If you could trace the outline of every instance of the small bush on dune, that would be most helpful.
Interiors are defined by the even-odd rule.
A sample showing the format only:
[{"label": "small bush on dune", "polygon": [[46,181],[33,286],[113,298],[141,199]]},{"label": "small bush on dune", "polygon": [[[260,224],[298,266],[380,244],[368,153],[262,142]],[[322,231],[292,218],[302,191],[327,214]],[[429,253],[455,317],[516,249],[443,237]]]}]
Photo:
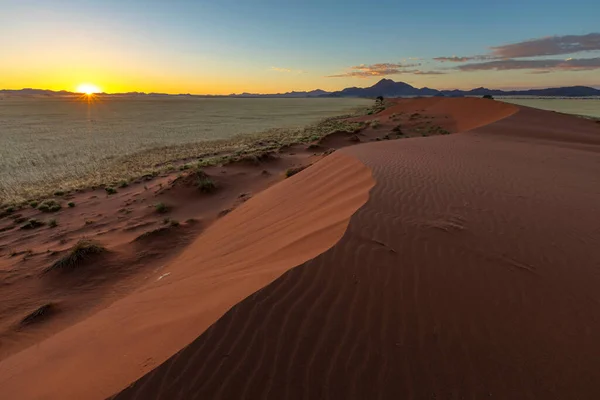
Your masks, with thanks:
[{"label": "small bush on dune", "polygon": [[28,204],[33,208],[37,208],[38,204],[38,202],[37,201],[33,201]]},{"label": "small bush on dune", "polygon": [[70,270],[74,269],[82,262],[96,255],[106,252],[105,248],[99,244],[89,240],[84,240],[79,241],[71,250],[68,254],[64,256],[47,269],[46,272],[54,270]]},{"label": "small bush on dune", "polygon": [[115,188],[111,187],[106,187],[105,190],[108,195],[116,194],[117,192],[117,190]]},{"label": "small bush on dune", "polygon": [[62,196],[66,193],[65,192],[61,190],[58,190],[54,192],[54,195],[57,196]]},{"label": "small bush on dune", "polygon": [[371,126],[369,127],[376,129],[381,125],[379,120],[375,119],[376,120],[372,120],[369,125]]},{"label": "small bush on dune", "polygon": [[75,207],[75,203],[73,202],[69,202],[68,205],[68,207],[72,208]]},{"label": "small bush on dune", "polygon": [[205,172],[200,169],[198,169],[195,173],[197,180],[196,185],[201,192],[205,193],[209,193],[214,191],[217,187],[215,183]]},{"label": "small bush on dune", "polygon": [[165,213],[169,211],[170,209],[170,207],[165,204],[161,202],[155,205],[156,212],[161,213]]},{"label": "small bush on dune", "polygon": [[39,307],[35,310],[23,318],[20,323],[21,326],[25,326],[33,324],[39,322],[57,311],[56,309],[56,305],[52,303],[48,303]]},{"label": "small bush on dune", "polygon": [[51,200],[46,200],[39,204],[37,208],[41,211],[44,212],[55,212],[60,210],[61,206],[57,201],[50,199]]},{"label": "small bush on dune", "polygon": [[48,225],[50,228],[54,228],[58,226],[57,220],[55,219],[51,219],[48,221]]},{"label": "small bush on dune", "polygon": [[300,166],[298,167],[292,167],[287,169],[285,173],[286,178],[288,178],[298,173],[307,168],[307,166]]},{"label": "small bush on dune", "polygon": [[125,188],[129,186],[128,182],[124,180],[120,182],[118,186],[121,188]]},{"label": "small bush on dune", "polygon": [[30,219],[29,221],[20,227],[20,229],[25,230],[34,229],[43,226],[44,224],[43,222],[35,219]]},{"label": "small bush on dune", "polygon": [[493,99],[493,96],[488,94],[484,95],[483,94],[482,98],[487,99]]}]

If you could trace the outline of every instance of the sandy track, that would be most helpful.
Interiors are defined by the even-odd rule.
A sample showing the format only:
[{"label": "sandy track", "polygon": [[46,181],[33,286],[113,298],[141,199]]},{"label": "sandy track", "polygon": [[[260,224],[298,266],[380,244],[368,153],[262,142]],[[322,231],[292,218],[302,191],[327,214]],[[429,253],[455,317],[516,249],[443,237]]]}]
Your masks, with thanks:
[{"label": "sandy track", "polygon": [[[377,182],[366,204],[355,213],[342,239],[328,251],[294,269],[236,305],[191,344],[118,395],[117,399],[261,399],[317,399],[468,398],[593,399],[600,393],[599,370],[600,294],[600,227],[600,132],[594,123],[567,116],[524,108],[496,115],[482,99],[435,99],[417,106],[424,111],[443,113],[445,108],[458,126],[475,128],[481,124],[468,115],[488,115],[487,122],[514,115],[463,134],[365,144],[342,150],[370,167]],[[469,105],[469,113],[458,115],[463,106]]]}]

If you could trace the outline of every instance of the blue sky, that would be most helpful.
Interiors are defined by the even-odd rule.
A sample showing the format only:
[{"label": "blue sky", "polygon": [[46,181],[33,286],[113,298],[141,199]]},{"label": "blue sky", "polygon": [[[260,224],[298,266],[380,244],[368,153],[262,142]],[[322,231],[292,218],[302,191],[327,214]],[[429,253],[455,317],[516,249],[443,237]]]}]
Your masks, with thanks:
[{"label": "blue sky", "polygon": [[[587,36],[577,52],[528,57],[526,53],[520,60],[551,60],[542,66],[507,62],[505,51],[502,64],[489,64],[484,68],[470,66],[461,70],[460,65],[483,63],[498,59],[490,47],[518,44],[527,40],[556,36],[555,46],[573,43],[578,37],[600,32],[600,2],[591,0],[559,1],[452,1],[407,2],[383,0],[378,2],[314,0],[287,2],[269,0],[171,1],[140,1],[0,0],[0,46],[4,54],[0,69],[0,87],[13,88],[28,86],[71,89],[82,81],[93,82],[107,91],[131,90],[204,93],[223,93],[249,91],[269,92],[320,88],[332,90],[349,86],[367,86],[384,77],[420,86],[441,88],[500,87],[536,87],[580,84],[600,86],[600,47],[595,36]],[[482,57],[463,63],[434,61],[434,57]]]}]

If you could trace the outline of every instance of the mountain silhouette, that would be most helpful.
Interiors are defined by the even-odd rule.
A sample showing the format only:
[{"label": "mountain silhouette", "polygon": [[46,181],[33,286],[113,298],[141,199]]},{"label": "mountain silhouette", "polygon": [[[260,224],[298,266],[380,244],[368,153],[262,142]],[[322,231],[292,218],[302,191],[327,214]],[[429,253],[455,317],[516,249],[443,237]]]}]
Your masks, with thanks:
[{"label": "mountain silhouette", "polygon": [[[224,95],[192,95],[188,94],[170,95],[162,93],[149,93],[137,92],[110,94],[109,96],[188,96],[208,98],[219,97],[246,98],[296,98],[319,97],[361,97],[374,98],[379,96],[388,97],[440,96],[458,97],[491,95],[496,96],[528,96],[585,97],[600,96],[600,90],[591,87],[583,86],[559,87],[555,88],[520,90],[506,91],[481,87],[469,90],[438,90],[426,87],[416,88],[404,82],[398,82],[383,78],[372,86],[364,88],[356,87],[350,87],[339,91],[331,92],[318,89],[310,91],[296,91],[271,94],[247,93]],[[28,88],[19,90],[0,90],[0,94],[9,95],[29,96],[33,95],[42,96],[60,96],[81,94],[64,91],[56,91]]]}]

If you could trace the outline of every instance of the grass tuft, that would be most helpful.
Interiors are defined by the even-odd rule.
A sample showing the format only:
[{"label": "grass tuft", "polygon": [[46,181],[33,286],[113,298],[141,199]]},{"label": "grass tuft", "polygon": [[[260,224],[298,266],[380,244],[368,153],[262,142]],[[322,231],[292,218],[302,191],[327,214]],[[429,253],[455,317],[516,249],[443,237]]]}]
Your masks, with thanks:
[{"label": "grass tuft", "polygon": [[50,228],[54,228],[58,226],[57,220],[53,218],[48,221],[48,223],[47,223]]},{"label": "grass tuft", "polygon": [[33,229],[40,227],[44,225],[44,222],[38,220],[31,218],[33,219],[29,219],[28,222],[21,226],[20,229],[24,230],[28,230]]},{"label": "grass tuft", "polygon": [[45,272],[56,270],[66,271],[76,269],[80,264],[96,255],[101,254],[107,251],[106,248],[99,244],[90,240],[82,239],[72,248],[68,254],[64,256],[49,267],[47,268]]},{"label": "grass tuft", "polygon": [[170,207],[165,204],[161,202],[155,205],[155,208],[157,213],[167,213],[170,209]]},{"label": "grass tuft", "polygon": [[288,178],[300,172],[308,167],[309,166],[301,166],[297,167],[293,167],[289,168],[285,171],[285,175],[287,179]]},{"label": "grass tuft", "polygon": [[112,195],[117,193],[117,190],[115,188],[111,187],[106,187],[105,190],[108,195]]},{"label": "grass tuft", "polygon": [[21,326],[27,326],[33,324],[38,323],[45,319],[57,311],[55,303],[48,303],[39,307],[35,310],[23,318],[20,323]]},{"label": "grass tuft", "polygon": [[73,202],[69,202],[68,205],[68,207],[72,208],[75,207],[75,203]]},{"label": "grass tuft", "polygon": [[56,201],[52,199],[48,199],[50,200],[45,200],[36,207],[41,211],[44,212],[55,212],[60,210],[61,208],[61,204]]}]

